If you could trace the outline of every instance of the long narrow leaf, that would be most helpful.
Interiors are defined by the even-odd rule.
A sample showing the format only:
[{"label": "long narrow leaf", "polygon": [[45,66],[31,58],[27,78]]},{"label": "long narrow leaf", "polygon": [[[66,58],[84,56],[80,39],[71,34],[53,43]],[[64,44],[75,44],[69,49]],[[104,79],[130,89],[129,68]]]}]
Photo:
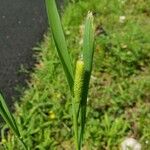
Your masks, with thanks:
[{"label": "long narrow leaf", "polygon": [[0,93],[0,113],[3,118],[13,131],[16,135],[16,136],[20,137],[20,134],[16,124],[15,120],[9,110],[4,100],[4,99]]},{"label": "long narrow leaf", "polygon": [[45,0],[46,4],[47,13],[48,17],[49,24],[51,25],[51,28],[53,36],[57,50],[59,56],[65,72],[68,82],[69,85],[71,90],[72,90],[73,86],[73,69],[71,60],[70,56],[68,52],[66,43],[65,38],[62,27],[59,15],[57,9],[56,5],[55,0]]},{"label": "long narrow leaf", "polygon": [[9,126],[14,133],[15,135],[20,141],[23,145],[26,150],[27,150],[27,147],[23,140],[21,136],[15,120],[13,116],[9,110],[2,95],[0,93],[0,114],[3,118],[5,121]]},{"label": "long narrow leaf", "polygon": [[92,13],[89,13],[86,20],[85,25],[84,37],[83,46],[83,59],[85,67],[84,79],[84,83],[82,93],[82,99],[80,103],[80,107],[79,110],[81,114],[81,127],[80,131],[79,146],[81,149],[83,137],[84,131],[86,120],[86,114],[87,100],[89,85],[90,79],[92,68],[93,57],[94,47],[94,33],[93,22],[93,18]]},{"label": "long narrow leaf", "polygon": [[85,70],[90,73],[91,73],[92,67],[93,58],[94,48],[94,31],[93,20],[93,16],[91,12],[89,12],[85,23],[84,37],[83,42],[83,59],[85,66]]}]

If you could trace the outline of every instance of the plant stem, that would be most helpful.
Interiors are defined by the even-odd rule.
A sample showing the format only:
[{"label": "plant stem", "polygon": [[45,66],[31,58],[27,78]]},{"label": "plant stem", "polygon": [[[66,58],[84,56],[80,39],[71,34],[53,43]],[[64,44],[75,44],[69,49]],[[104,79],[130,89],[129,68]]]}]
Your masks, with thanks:
[{"label": "plant stem", "polygon": [[79,150],[78,141],[78,123],[76,109],[76,105],[75,100],[76,99],[72,98],[73,100],[72,101],[72,105],[73,119],[73,126],[74,130],[73,128],[74,132],[74,138],[75,146],[76,150]]}]

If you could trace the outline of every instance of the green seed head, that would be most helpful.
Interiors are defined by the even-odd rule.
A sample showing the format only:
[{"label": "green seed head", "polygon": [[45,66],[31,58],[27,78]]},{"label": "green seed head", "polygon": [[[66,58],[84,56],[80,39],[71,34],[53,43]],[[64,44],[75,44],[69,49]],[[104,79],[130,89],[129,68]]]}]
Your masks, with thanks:
[{"label": "green seed head", "polygon": [[74,96],[76,100],[76,101],[80,101],[81,97],[82,90],[84,79],[84,71],[85,73],[84,68],[84,62],[82,60],[78,60],[76,64],[75,78],[74,83]]}]

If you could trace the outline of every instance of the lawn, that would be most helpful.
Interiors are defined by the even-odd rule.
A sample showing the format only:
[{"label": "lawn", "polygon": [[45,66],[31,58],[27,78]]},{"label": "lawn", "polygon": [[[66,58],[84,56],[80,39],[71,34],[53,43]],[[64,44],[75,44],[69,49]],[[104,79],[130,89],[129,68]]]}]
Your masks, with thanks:
[{"label": "lawn", "polygon": [[[88,11],[92,11],[94,15],[94,20],[96,28],[95,35],[95,47],[93,69],[90,84],[88,99],[87,118],[84,141],[84,150],[119,150],[120,144],[126,137],[132,137],[138,140],[142,145],[142,150],[149,150],[150,146],[150,58],[150,26],[149,11],[150,3],[146,0],[80,0],[76,2],[71,2],[65,7],[61,17],[69,51],[73,57],[74,65],[82,48],[83,25]],[[69,150],[74,148],[71,112],[71,98],[65,76],[59,59],[55,49],[55,45],[50,32],[44,36],[44,40],[34,48],[37,60],[34,71],[31,75],[31,79],[28,83],[28,88],[24,90],[20,102],[15,103],[15,110],[14,114],[25,142],[31,150],[37,150]],[[2,139],[0,145],[0,149],[17,150],[22,150],[20,143],[5,124],[1,133]]]}]

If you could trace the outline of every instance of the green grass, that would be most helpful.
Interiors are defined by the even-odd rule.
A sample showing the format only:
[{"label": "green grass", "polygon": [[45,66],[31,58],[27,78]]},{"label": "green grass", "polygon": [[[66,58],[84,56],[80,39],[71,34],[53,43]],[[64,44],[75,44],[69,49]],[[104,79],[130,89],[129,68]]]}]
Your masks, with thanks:
[{"label": "green grass", "polygon": [[[120,144],[125,137],[130,136],[134,137],[141,143],[144,150],[149,150],[150,144],[150,104],[149,100],[150,96],[150,51],[149,15],[149,5],[148,0],[121,1],[111,0],[95,0],[87,1],[81,0],[75,4],[70,3],[65,9],[62,19],[69,52],[72,56],[74,64],[82,47],[78,43],[82,43],[83,29],[84,21],[88,11],[93,11],[96,24],[96,41],[93,70],[90,85],[90,93],[88,97],[87,120],[85,131],[84,149],[87,150],[118,150]],[[73,138],[72,120],[70,116],[72,111],[70,94],[62,68],[56,52],[54,50],[55,47],[52,39],[47,35],[42,43],[38,47],[34,49],[38,54],[37,58],[40,62],[36,65],[35,72],[31,75],[32,79],[29,83],[29,88],[24,91],[24,95],[21,99],[21,102],[16,104],[16,108],[15,117],[19,126],[19,130],[25,140],[23,141],[32,149],[38,149],[42,150],[49,149],[63,149],[70,150],[73,145]],[[4,149],[4,145],[9,149],[15,149],[20,150],[20,143],[10,130],[9,133],[6,125],[4,129],[9,135],[3,134],[2,140],[0,149]],[[120,16],[126,17],[122,24],[119,20]]]},{"label": "green grass", "polygon": [[11,130],[12,130],[14,134],[22,144],[22,146],[23,146],[25,150],[27,150],[27,148],[22,138],[20,133],[16,122],[12,114],[8,108],[6,103],[5,102],[5,101],[2,95],[0,93],[0,114],[3,118],[7,124],[7,126],[8,124]]},{"label": "green grass", "polygon": [[84,34],[83,41],[83,52],[81,53],[83,58],[80,58],[76,63],[75,76],[73,71],[72,62],[68,51],[64,33],[59,16],[56,5],[55,0],[46,0],[46,7],[49,25],[50,25],[54,41],[59,58],[61,62],[70,88],[70,92],[72,97],[72,118],[74,133],[74,141],[75,149],[78,150],[82,149],[82,146],[85,128],[86,120],[87,97],[88,95],[89,84],[91,76],[93,60],[94,46],[94,33],[93,16],[92,12],[89,12],[86,19],[85,24]]}]

